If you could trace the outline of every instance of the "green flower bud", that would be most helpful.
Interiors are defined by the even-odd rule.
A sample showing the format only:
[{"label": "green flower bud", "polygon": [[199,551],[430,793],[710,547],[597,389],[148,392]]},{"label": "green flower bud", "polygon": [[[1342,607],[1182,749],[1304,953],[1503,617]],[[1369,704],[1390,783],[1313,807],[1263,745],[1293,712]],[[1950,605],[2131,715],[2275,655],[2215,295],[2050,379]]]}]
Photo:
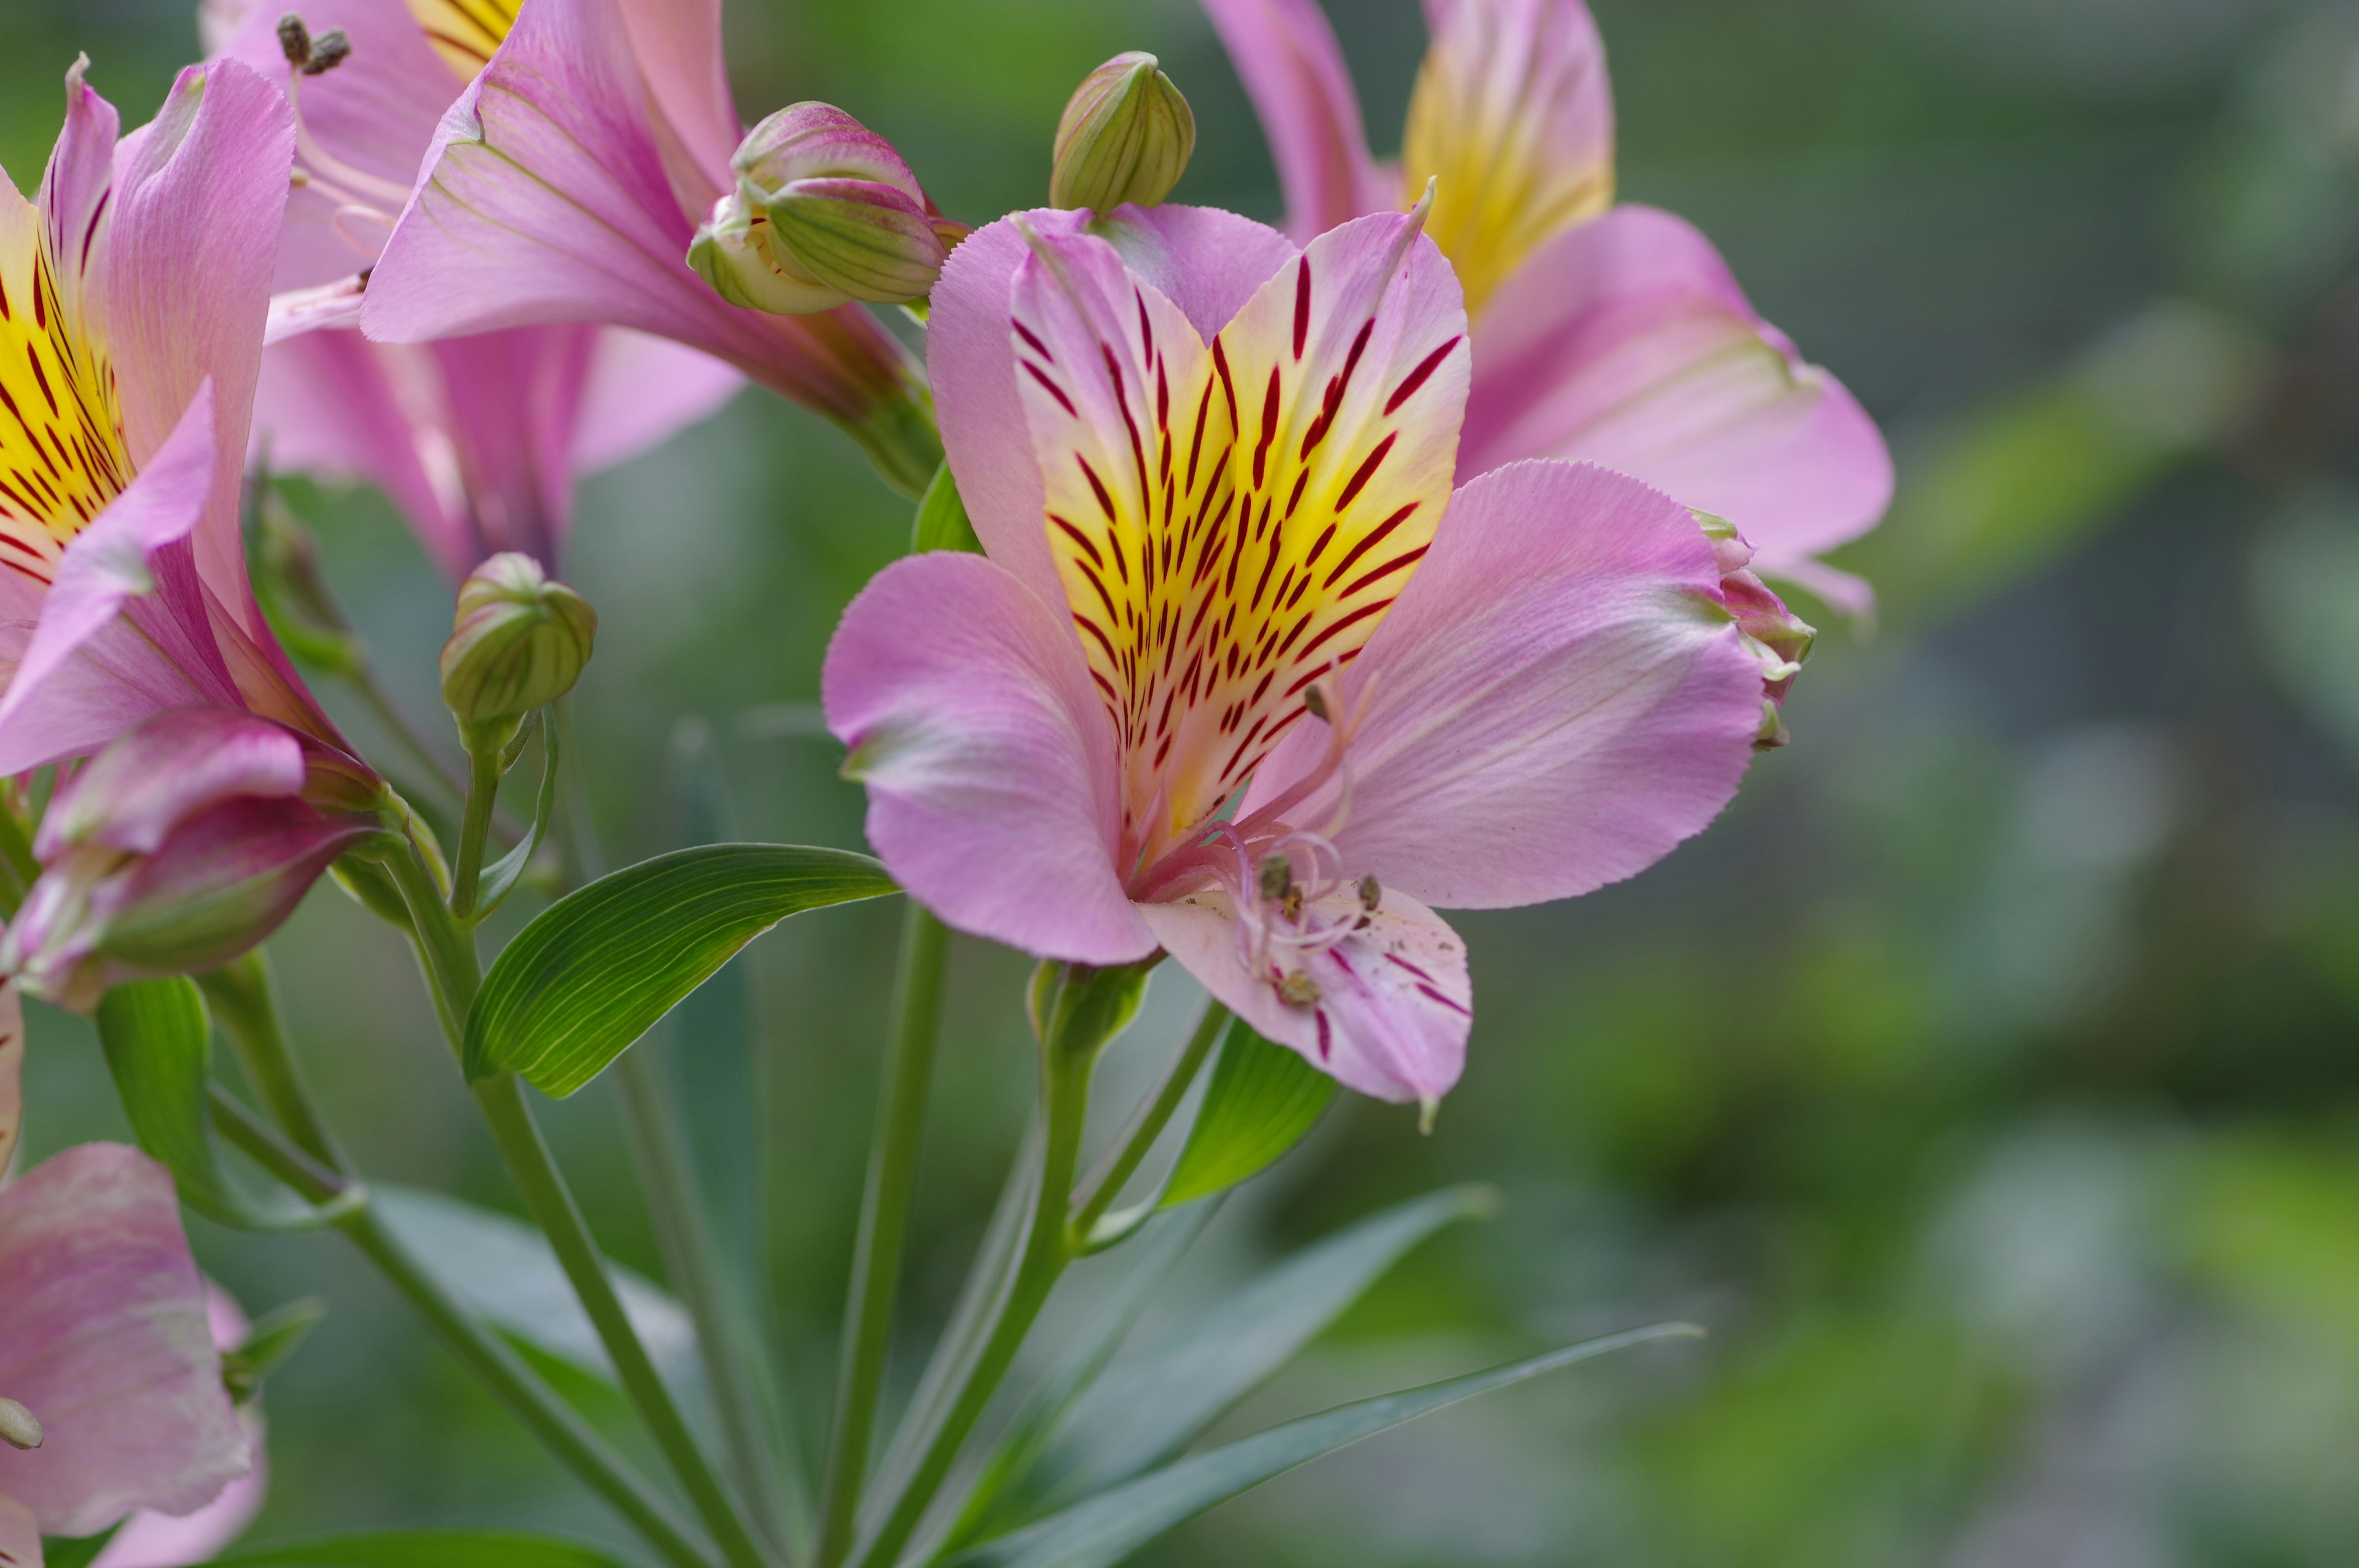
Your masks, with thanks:
[{"label": "green flower bud", "polygon": [[1087,209],[1103,216],[1126,201],[1148,208],[1164,200],[1185,170],[1195,145],[1195,124],[1190,107],[1151,54],[1132,51],[1117,56],[1088,75],[1069,102],[1056,135],[1049,204],[1061,209]]},{"label": "green flower bud", "polygon": [[459,590],[453,633],[444,645],[439,665],[444,702],[463,727],[510,723],[570,691],[592,655],[597,620],[592,608],[568,586],[548,580],[538,563],[519,552],[495,555],[475,568]]}]

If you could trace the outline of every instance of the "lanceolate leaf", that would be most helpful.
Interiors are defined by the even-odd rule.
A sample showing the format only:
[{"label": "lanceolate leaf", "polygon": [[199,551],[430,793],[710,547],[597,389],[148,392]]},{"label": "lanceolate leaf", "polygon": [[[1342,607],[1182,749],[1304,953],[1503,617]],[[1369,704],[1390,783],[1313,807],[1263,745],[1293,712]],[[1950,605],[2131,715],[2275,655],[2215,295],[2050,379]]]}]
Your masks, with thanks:
[{"label": "lanceolate leaf", "polygon": [[331,1205],[316,1206],[281,1189],[266,1196],[250,1195],[222,1163],[210,1120],[211,1025],[195,982],[177,978],[120,984],[109,989],[98,1010],[97,1025],[108,1064],[139,1148],[171,1170],[180,1199],[190,1207],[223,1224],[253,1230],[293,1230],[322,1226],[348,1211],[366,1196],[358,1187]]},{"label": "lanceolate leaf", "polygon": [[500,1531],[421,1530],[356,1535],[215,1559],[215,1568],[628,1568],[627,1560],[595,1546],[552,1538]]},{"label": "lanceolate leaf", "polygon": [[553,1097],[563,1098],[580,1089],[751,939],[789,915],[815,907],[884,895],[897,890],[878,863],[868,857],[833,849],[750,844],[703,846],[663,855],[609,875],[567,896],[535,918],[495,960],[468,1019],[463,1058],[470,1079],[513,1071]]},{"label": "lanceolate leaf", "polygon": [[1384,1431],[1482,1394],[1648,1340],[1698,1335],[1693,1325],[1669,1323],[1609,1336],[1475,1374],[1346,1405],[1285,1424],[1176,1463],[1095,1496],[1019,1532],[983,1544],[951,1560],[943,1568],[1107,1568],[1197,1515],[1279,1474]]},{"label": "lanceolate leaf", "polygon": [[1029,1476],[1013,1477],[995,1512],[1004,1523],[1033,1519],[1129,1479],[1179,1454],[1241,1399],[1288,1363],[1410,1249],[1448,1223],[1488,1212],[1495,1198],[1487,1186],[1446,1189],[1383,1212],[1300,1252],[1160,1341],[1118,1358],[1076,1404],[1071,1416]]},{"label": "lanceolate leaf", "polygon": [[1281,1158],[1313,1128],[1335,1095],[1336,1080],[1312,1066],[1296,1052],[1266,1040],[1240,1019],[1227,1030],[1213,1075],[1190,1132],[1160,1199],[1160,1206],[1172,1207],[1243,1183]]}]

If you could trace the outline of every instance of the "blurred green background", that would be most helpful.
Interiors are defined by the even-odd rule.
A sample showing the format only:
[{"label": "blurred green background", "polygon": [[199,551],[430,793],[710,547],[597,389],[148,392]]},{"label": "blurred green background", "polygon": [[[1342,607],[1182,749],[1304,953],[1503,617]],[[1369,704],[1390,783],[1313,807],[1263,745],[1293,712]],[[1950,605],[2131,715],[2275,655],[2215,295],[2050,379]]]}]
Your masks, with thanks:
[{"label": "blurred green background", "polygon": [[[1428,1138],[1407,1111],[1348,1100],[1288,1162],[1230,1206],[1177,1288],[1187,1302],[1384,1203],[1457,1180],[1497,1183],[1501,1214],[1429,1243],[1233,1426],[1462,1369],[1591,1331],[1687,1315],[1713,1332],[1523,1388],[1350,1451],[1206,1517],[1143,1559],[1163,1564],[2254,1568],[2352,1562],[2359,1437],[2359,12],[2267,0],[1594,0],[1614,69],[1625,195],[1685,211],[1716,236],[1765,313],[1856,389],[1894,439],[1901,496],[1882,532],[1839,558],[1884,591],[1872,631],[1835,620],[1787,709],[1796,744],[1761,760],[1728,816],[1642,880],[1564,906],[1467,918],[1481,1000],[1469,1073]],[[585,490],[571,575],[604,617],[579,717],[603,833],[618,857],[718,834],[856,845],[861,805],[827,741],[794,732],[835,611],[906,537],[908,512],[831,430],[755,393],[707,426]],[[837,101],[898,143],[947,211],[975,222],[1042,198],[1054,120],[1078,78],[1118,49],[1155,49],[1196,105],[1201,142],[1180,198],[1276,214],[1260,133],[1205,22],[1184,0],[730,0],[734,75],[748,118],[802,96]],[[765,940],[664,1032],[740,1264],[762,1279],[807,1435],[820,1419],[874,1089],[894,911],[864,906],[808,917]],[[256,1311],[316,1292],[330,1317],[267,1391],[276,1482],[255,1542],[368,1524],[527,1522],[608,1537],[614,1530],[332,1238],[254,1238],[190,1221],[202,1261]],[[401,946],[324,885],[272,947],[330,1109],[371,1173],[517,1206],[464,1099]],[[961,944],[906,1322],[913,1346],[944,1313],[1021,1125],[1031,1085],[1015,957]],[[75,50],[135,123],[196,46],[178,0],[8,0],[0,10],[0,160],[32,182]],[[393,683],[425,714],[449,592],[375,496],[297,489]],[[125,1130],[87,1028],[37,1009],[28,1085],[30,1155]],[[614,1251],[660,1272],[603,1085],[548,1118]],[[1423,35],[1415,0],[1330,0],[1381,146],[1395,141]],[[1158,1064],[1193,1003],[1168,972],[1112,1075],[1135,1085]]]}]

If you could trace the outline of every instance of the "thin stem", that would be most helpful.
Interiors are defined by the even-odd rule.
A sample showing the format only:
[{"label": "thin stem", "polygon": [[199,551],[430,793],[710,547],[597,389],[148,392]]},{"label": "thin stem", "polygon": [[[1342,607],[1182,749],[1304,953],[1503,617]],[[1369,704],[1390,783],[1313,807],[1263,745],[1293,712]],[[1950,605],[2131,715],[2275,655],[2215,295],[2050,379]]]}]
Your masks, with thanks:
[{"label": "thin stem", "polygon": [[[338,1219],[336,1226],[416,1307],[449,1346],[578,1478],[605,1499],[673,1568],[713,1568],[710,1554],[694,1541],[669,1505],[538,1379],[506,1344],[482,1327],[417,1261],[368,1204]],[[215,1085],[212,1102],[216,1124],[230,1141],[293,1188],[316,1202],[324,1202],[347,1191],[349,1179],[287,1143],[255,1114]]]},{"label": "thin stem", "polygon": [[375,719],[386,730],[397,746],[428,772],[432,781],[441,787],[454,804],[466,798],[465,784],[443,754],[428,741],[379,683],[364,654],[338,672]]},{"label": "thin stem", "polygon": [[272,1114],[304,1152],[333,1170],[349,1174],[352,1168],[317,1109],[286,1034],[272,974],[264,951],[258,948],[220,969],[196,977],[212,1011],[234,1047],[249,1082]]},{"label": "thin stem", "polygon": [[1180,1106],[1233,1014],[1223,1005],[1209,999],[1198,1025],[1147,1100],[1142,1103],[1107,1156],[1084,1184],[1069,1226],[1068,1246],[1078,1253],[1084,1248],[1093,1229],[1139,1166]]},{"label": "thin stem", "polygon": [[837,1568],[852,1548],[858,1502],[868,1470],[878,1400],[885,1373],[909,1214],[916,1187],[940,1016],[950,941],[948,927],[912,900],[907,906],[888,1032],[890,1042],[847,1304],[838,1400],[822,1487],[823,1518],[819,1552],[820,1568]]},{"label": "thin stem", "polygon": [[1071,1040],[1064,1024],[1065,999],[1059,997],[1056,1019],[1043,1019],[1041,1168],[1032,1215],[1011,1288],[954,1400],[884,1522],[856,1559],[861,1568],[882,1568],[894,1562],[919,1524],[962,1448],[1021,1348],[1025,1337],[1073,1254],[1068,1244],[1066,1217],[1081,1148],[1092,1072],[1103,1038]]},{"label": "thin stem", "polygon": [[696,1330],[698,1347],[741,1498],[774,1548],[785,1548],[792,1538],[792,1525],[785,1511],[788,1491],[757,1401],[760,1380],[753,1372],[754,1356],[731,1305],[711,1233],[704,1221],[660,1065],[647,1054],[644,1043],[617,1062],[627,1129],[669,1275],[688,1307]]},{"label": "thin stem", "polygon": [[504,746],[500,740],[471,735],[469,748],[469,778],[450,907],[454,916],[463,924],[473,919],[485,845],[502,777],[501,755]]}]

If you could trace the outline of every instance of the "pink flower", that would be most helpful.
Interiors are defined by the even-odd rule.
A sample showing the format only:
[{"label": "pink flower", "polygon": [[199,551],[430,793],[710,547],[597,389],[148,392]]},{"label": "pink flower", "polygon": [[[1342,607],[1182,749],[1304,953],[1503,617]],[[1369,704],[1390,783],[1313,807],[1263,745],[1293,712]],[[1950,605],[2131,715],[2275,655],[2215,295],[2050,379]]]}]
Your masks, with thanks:
[{"label": "pink flower", "polygon": [[718,408],[741,384],[736,372],[702,353],[637,332],[581,325],[523,327],[423,345],[370,344],[355,329],[362,293],[339,282],[375,264],[443,114],[483,62],[443,37],[497,46],[483,26],[502,13],[475,7],[422,18],[403,0],[324,0],[299,12],[314,38],[341,30],[353,49],[333,69],[306,76],[289,62],[278,37],[277,5],[207,13],[210,50],[243,60],[288,93],[299,114],[300,185],[289,200],[274,282],[284,294],[263,364],[253,443],[274,469],[376,482],[398,506],[438,564],[456,580],[488,555],[513,548],[559,568],[577,478],[635,456]]},{"label": "pink flower", "polygon": [[[1463,945],[1429,906],[1499,907],[1572,896],[1637,872],[1708,823],[1734,794],[1764,724],[1765,683],[1792,669],[1738,620],[1713,544],[1688,510],[1638,481],[1588,464],[1516,462],[1451,490],[1471,365],[1460,287],[1415,212],[1352,221],[1298,252],[1278,233],[1227,213],[1168,206],[1087,224],[1088,214],[1044,211],[995,223],[954,251],[935,297],[929,340],[947,448],[987,557],[932,553],[889,567],[849,608],[824,672],[826,714],[869,792],[868,837],[901,882],[953,925],[1054,959],[1113,965],[1167,950],[1252,1025],[1365,1094],[1431,1102],[1459,1076],[1473,1005]],[[1767,630],[1774,597],[1743,611]]]},{"label": "pink flower", "polygon": [[[173,1184],[167,1170],[134,1149],[103,1142],[69,1149],[0,1190],[0,1394],[30,1412],[41,1427],[39,1447],[0,1444],[0,1562],[38,1565],[42,1534],[79,1538],[103,1530],[138,1509],[183,1517],[204,1509],[254,1468],[255,1452],[222,1381],[220,1357],[209,1325],[206,1291],[182,1232]],[[0,1134],[14,1139],[15,1063],[0,1053]],[[0,1036],[20,1041],[24,1025],[13,985],[0,989]]]},{"label": "pink flower", "polygon": [[1406,207],[1439,181],[1430,232],[1458,271],[1473,313],[1473,378],[1457,471],[1466,479],[1528,457],[1587,459],[1639,477],[1694,508],[1733,520],[1758,547],[1763,570],[1803,583],[1854,611],[1869,603],[1867,586],[1811,558],[1873,528],[1890,501],[1891,461],[1877,428],[1843,387],[1757,316],[1710,242],[1683,220],[1652,208],[1614,205],[1613,112],[1603,45],[1582,0],[1426,0],[1433,38],[1413,95],[1399,169],[1379,167],[1368,156],[1351,81],[1318,0],[1203,0],[1265,124],[1298,240],[1361,214]]},{"label": "pink flower", "polygon": [[90,753],[152,714],[191,706],[253,711],[303,736],[314,766],[340,768],[358,795],[378,786],[297,678],[257,608],[245,576],[239,526],[240,469],[266,308],[274,243],[286,198],[293,131],[281,96],[245,65],[224,60],[182,72],[155,123],[117,143],[115,112],[70,71],[67,118],[35,205],[0,189],[0,662],[11,671],[0,704],[0,775]]},{"label": "pink flower", "polygon": [[[245,1405],[238,1412],[253,1455],[253,1468],[228,1484],[212,1502],[182,1516],[146,1509],[125,1519],[93,1562],[91,1568],[177,1568],[211,1561],[245,1531],[261,1509],[268,1490],[268,1465],[258,1399]],[[251,1325],[233,1296],[208,1281],[206,1298],[209,1322],[215,1348],[225,1354],[245,1342]]]},{"label": "pink flower", "polygon": [[[441,119],[411,195],[368,282],[360,319],[372,339],[411,343],[525,326],[590,322],[632,328],[700,349],[839,425],[860,442],[887,479],[915,494],[939,462],[920,371],[875,319],[854,303],[808,315],[777,315],[726,303],[686,262],[701,220],[734,187],[731,160],[742,135],[722,65],[718,0],[538,0],[518,13],[505,40],[473,39],[489,60]],[[353,66],[367,47],[356,38]]]}]

